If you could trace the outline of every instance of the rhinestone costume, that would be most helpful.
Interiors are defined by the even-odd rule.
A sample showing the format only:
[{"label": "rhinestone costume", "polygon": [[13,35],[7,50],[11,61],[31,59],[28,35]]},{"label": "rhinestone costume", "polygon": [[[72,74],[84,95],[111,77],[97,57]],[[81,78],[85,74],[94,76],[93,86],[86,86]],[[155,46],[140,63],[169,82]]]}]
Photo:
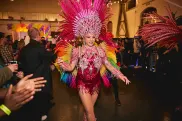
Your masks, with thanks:
[{"label": "rhinestone costume", "polygon": [[94,92],[98,92],[100,87],[101,81],[100,71],[99,71],[101,67],[102,63],[102,58],[99,54],[97,50],[98,49],[86,49],[86,50],[81,56],[78,60],[78,71],[76,81],[77,79],[77,88],[82,91],[89,92],[87,93],[93,94]]}]

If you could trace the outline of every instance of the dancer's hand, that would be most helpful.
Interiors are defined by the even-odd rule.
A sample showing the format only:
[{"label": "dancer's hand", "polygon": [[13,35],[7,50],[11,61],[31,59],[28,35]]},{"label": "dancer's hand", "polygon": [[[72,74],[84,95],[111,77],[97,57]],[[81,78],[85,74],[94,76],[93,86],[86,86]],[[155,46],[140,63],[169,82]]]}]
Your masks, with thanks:
[{"label": "dancer's hand", "polygon": [[64,70],[67,68],[65,67],[63,62],[64,62],[61,57],[58,57],[57,62],[57,63],[60,67],[61,68]]},{"label": "dancer's hand", "polygon": [[69,64],[63,61],[61,57],[58,57],[57,62],[57,63],[60,67],[62,69],[65,71],[72,71],[74,69],[75,65],[73,64]]},{"label": "dancer's hand", "polygon": [[125,82],[126,84],[127,85],[131,83],[126,76],[122,75],[119,77],[119,78]]},{"label": "dancer's hand", "polygon": [[33,96],[35,92],[33,91],[28,90],[24,89],[18,92],[13,93],[13,87],[11,84],[10,86],[5,97],[4,104],[6,107],[7,107],[12,111],[16,110],[22,107],[22,105],[26,104],[28,102],[33,99]]},{"label": "dancer's hand", "polygon": [[42,80],[45,78],[41,77],[30,79],[33,75],[34,74],[29,74],[31,75],[28,75],[21,79],[18,83],[15,88],[15,92],[18,92],[24,89],[29,90],[37,91],[41,91],[41,88],[45,86],[44,84],[46,83],[46,80]]},{"label": "dancer's hand", "polygon": [[61,66],[62,66],[63,61],[64,62],[62,58],[60,57],[58,57],[57,62],[58,65]]}]

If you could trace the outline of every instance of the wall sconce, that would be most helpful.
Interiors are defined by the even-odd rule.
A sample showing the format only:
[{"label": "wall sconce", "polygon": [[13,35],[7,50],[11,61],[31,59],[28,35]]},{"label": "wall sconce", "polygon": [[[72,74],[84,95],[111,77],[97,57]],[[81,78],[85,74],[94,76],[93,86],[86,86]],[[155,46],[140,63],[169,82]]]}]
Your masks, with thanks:
[{"label": "wall sconce", "polygon": [[46,17],[44,21],[48,21],[48,19]]},{"label": "wall sconce", "polygon": [[14,20],[14,17],[10,16],[8,16],[8,19],[13,20]]},{"label": "wall sconce", "polygon": [[25,20],[25,18],[24,17],[20,17],[21,20]]}]

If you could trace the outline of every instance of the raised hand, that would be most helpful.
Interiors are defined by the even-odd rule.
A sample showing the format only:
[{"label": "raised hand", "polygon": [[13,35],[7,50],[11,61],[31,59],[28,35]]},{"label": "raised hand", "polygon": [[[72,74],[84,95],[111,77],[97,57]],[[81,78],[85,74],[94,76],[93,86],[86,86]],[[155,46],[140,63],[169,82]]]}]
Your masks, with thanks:
[{"label": "raised hand", "polygon": [[45,86],[44,84],[46,83],[46,80],[42,80],[45,78],[41,77],[30,79],[33,75],[34,74],[29,74],[31,75],[28,75],[23,78],[19,81],[15,87],[15,91],[18,92],[24,89],[37,91],[41,91],[41,88]]},{"label": "raised hand", "polygon": [[13,87],[11,84],[10,86],[5,97],[4,104],[4,105],[10,109],[12,111],[16,110],[22,107],[22,105],[26,104],[28,102],[33,99],[33,96],[35,92],[33,91],[24,89],[18,92],[13,93]]},{"label": "raised hand", "polygon": [[125,82],[126,84],[127,85],[131,83],[126,76],[122,75],[119,77],[119,78]]},{"label": "raised hand", "polygon": [[24,73],[21,71],[19,71],[16,75],[18,78],[22,79],[24,77]]}]

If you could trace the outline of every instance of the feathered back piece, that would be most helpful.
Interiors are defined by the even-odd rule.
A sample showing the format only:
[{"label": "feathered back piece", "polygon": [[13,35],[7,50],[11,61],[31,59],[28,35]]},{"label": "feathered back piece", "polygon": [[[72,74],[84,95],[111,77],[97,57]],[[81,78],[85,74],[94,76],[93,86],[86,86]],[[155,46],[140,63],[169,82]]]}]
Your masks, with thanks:
[{"label": "feathered back piece", "polygon": [[[84,36],[85,34],[90,33],[94,34],[97,39],[104,41],[102,45],[100,45],[106,52],[107,57],[108,59],[114,67],[117,67],[116,62],[116,57],[115,53],[116,47],[112,41],[113,37],[111,33],[107,33],[106,30],[106,19],[107,19],[112,15],[104,0],[96,0],[92,3],[93,0],[60,0],[60,5],[62,10],[62,14],[60,15],[65,19],[59,24],[61,24],[60,29],[61,33],[60,36],[60,40],[57,44],[55,50],[58,56],[62,58],[64,62],[70,63],[73,48],[75,48],[74,41],[76,39]],[[55,62],[55,64],[61,75],[61,80],[66,83],[69,87],[76,87],[76,81],[77,69],[75,68],[72,73],[62,71],[59,66]],[[105,86],[109,88],[110,84],[108,77],[109,75],[106,70],[106,67],[103,65],[100,71]]]},{"label": "feathered back piece", "polygon": [[164,46],[168,48],[169,49],[171,49],[177,44],[178,40],[182,40],[182,26],[177,26],[177,25],[172,15],[172,12],[168,9],[167,8],[169,15],[168,17],[163,17],[155,13],[151,14],[154,16],[158,18],[161,22],[157,23],[147,24],[142,27],[139,31],[139,33],[142,37],[142,38],[146,43],[148,46],[149,47],[157,43],[159,44],[159,47],[163,47]]},{"label": "feathered back piece", "polygon": [[105,38],[102,36],[104,36],[103,32],[105,32],[106,28],[105,24],[106,24],[105,20],[111,16],[111,14],[105,2],[105,0],[94,0],[94,2],[91,1],[93,0],[60,0],[60,5],[62,10],[62,14],[59,14],[65,19],[59,24],[61,24],[60,28],[61,32],[61,35],[60,35],[63,40],[71,41],[77,37],[83,37],[85,34],[90,33],[94,34],[96,37],[97,38]]}]

